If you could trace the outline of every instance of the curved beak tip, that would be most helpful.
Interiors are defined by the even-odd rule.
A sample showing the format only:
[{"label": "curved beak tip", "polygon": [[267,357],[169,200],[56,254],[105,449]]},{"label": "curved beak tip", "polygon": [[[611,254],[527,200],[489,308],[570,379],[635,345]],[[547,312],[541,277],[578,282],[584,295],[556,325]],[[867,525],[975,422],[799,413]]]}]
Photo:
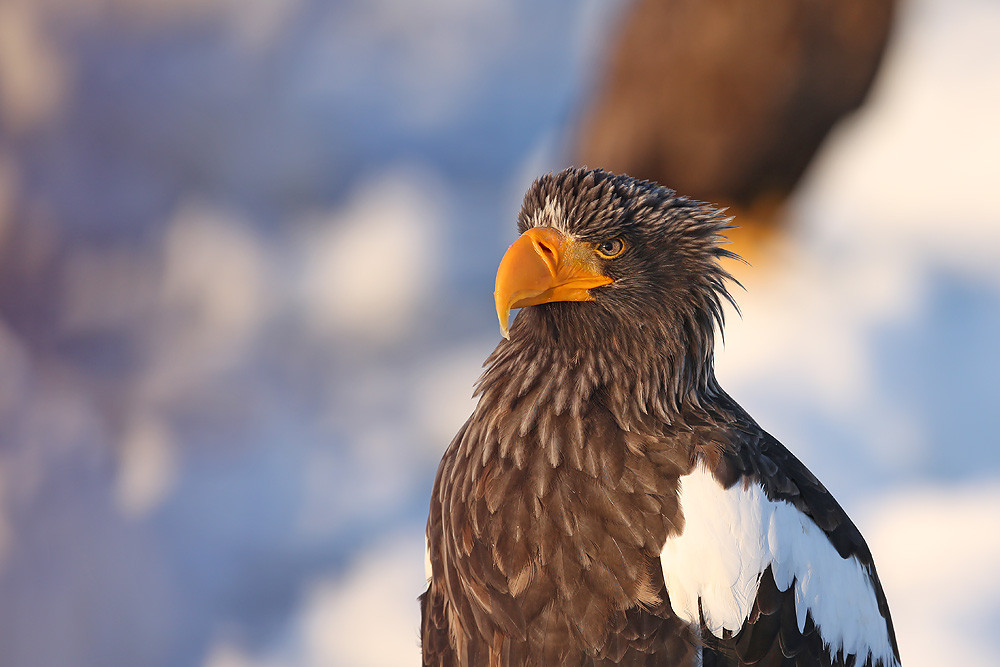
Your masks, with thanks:
[{"label": "curved beak tip", "polygon": [[509,319],[510,307],[502,304],[497,292],[495,296],[497,307],[497,313],[502,337],[508,340],[510,339],[509,324]]}]

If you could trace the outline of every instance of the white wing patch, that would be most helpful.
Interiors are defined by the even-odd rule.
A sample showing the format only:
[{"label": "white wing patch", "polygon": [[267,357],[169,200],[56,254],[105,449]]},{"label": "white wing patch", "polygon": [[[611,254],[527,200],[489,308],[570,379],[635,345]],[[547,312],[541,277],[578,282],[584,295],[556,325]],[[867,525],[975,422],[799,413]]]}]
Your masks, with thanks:
[{"label": "white wing patch", "polygon": [[863,664],[869,653],[885,665],[897,665],[884,618],[879,614],[876,596],[864,566],[854,557],[842,559],[825,534],[812,520],[786,501],[770,501],[759,484],[736,484],[726,490],[701,463],[692,473],[679,479],[680,503],[685,519],[683,534],[668,538],[660,556],[664,579],[674,613],[691,624],[699,621],[699,599],[706,627],[720,638],[724,629],[737,633],[751,612],[762,573],[771,564],[776,586],[784,592],[795,581],[795,606],[799,630],[804,628],[807,611],[832,654],[857,655],[857,664]]}]

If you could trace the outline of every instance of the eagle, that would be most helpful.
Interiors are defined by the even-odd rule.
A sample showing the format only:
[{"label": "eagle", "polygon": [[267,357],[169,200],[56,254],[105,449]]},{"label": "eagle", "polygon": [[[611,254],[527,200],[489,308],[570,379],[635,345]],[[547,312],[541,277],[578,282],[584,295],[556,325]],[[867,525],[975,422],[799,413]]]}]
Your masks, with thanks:
[{"label": "eagle", "polygon": [[785,200],[794,189],[829,132],[843,118],[862,105],[874,81],[889,40],[898,0],[770,0],[765,3],[741,3],[728,0],[636,0],[626,9],[602,70],[595,78],[595,93],[584,108],[575,137],[574,160],[671,185],[688,195],[736,210],[741,227],[729,236],[746,258],[759,265],[766,255],[760,252],[777,233]]},{"label": "eagle", "polygon": [[[721,329],[730,278],[719,259],[734,256],[721,245],[732,220],[717,209],[657,184],[603,171],[574,168],[540,177],[528,190],[518,217],[519,238],[509,247],[497,271],[495,301],[503,338],[486,361],[475,391],[479,402],[444,454],[433,486],[426,532],[428,587],[420,599],[423,664],[436,666],[607,665],[751,665],[892,667],[901,664],[889,609],[866,541],[833,496],[803,464],[760,426],[718,385],[712,365],[716,331]],[[520,310],[508,330],[509,311]]]}]

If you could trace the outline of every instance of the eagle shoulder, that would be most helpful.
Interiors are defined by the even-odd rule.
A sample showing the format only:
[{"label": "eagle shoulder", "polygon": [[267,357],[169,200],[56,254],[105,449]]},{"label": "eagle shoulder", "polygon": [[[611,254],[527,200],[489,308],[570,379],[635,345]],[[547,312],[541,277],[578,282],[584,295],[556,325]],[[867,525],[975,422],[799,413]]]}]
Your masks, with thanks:
[{"label": "eagle shoulder", "polygon": [[[691,623],[703,623],[706,630],[740,654],[752,646],[777,649],[779,638],[786,655],[809,650],[824,665],[853,656],[857,665],[899,665],[899,658],[888,609],[867,545],[842,508],[808,470],[775,440],[762,431],[730,456],[713,458],[719,470],[701,458],[690,473],[679,479],[678,494],[684,529],[667,537],[660,558],[666,588],[674,614]],[[771,619],[761,623],[761,615]]]}]

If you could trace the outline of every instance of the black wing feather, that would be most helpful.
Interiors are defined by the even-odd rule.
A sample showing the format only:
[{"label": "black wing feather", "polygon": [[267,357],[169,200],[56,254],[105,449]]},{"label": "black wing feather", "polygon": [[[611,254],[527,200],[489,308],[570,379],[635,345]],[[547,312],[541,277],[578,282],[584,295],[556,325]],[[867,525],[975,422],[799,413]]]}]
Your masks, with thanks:
[{"label": "black wing feather", "polygon": [[[772,436],[764,431],[730,399],[723,397],[731,414],[736,414],[733,443],[724,452],[701,457],[710,464],[716,477],[727,486],[749,480],[761,485],[770,500],[787,502],[814,521],[843,558],[855,557],[867,573],[897,661],[899,653],[887,601],[877,574],[870,550],[860,532],[830,492],[797,458]],[[785,591],[778,591],[770,567],[762,575],[756,600],[750,615],[740,632],[727,642],[725,651],[710,647],[705,650],[717,654],[714,658],[721,664],[764,666],[772,664],[805,667],[843,666],[856,663],[856,656],[831,655],[811,617],[807,615],[804,631],[799,631],[795,612],[794,585]],[[867,667],[886,667],[879,661],[873,666],[869,657]]]}]

